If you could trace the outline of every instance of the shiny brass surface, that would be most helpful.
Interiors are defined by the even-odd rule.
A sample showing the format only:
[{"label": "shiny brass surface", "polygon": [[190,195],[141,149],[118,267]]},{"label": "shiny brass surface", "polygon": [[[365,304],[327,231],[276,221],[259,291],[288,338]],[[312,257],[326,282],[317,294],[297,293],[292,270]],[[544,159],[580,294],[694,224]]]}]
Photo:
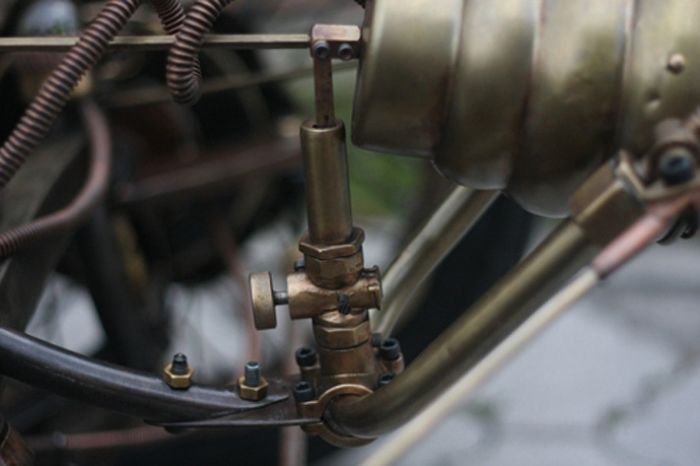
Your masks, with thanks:
[{"label": "shiny brass surface", "polygon": [[335,245],[348,242],[353,232],[345,139],[345,129],[342,122],[337,122],[333,128],[316,128],[312,122],[305,122],[301,129],[301,142],[303,156],[309,230],[309,243],[323,245]]},{"label": "shiny brass surface", "polygon": [[353,120],[355,143],[363,147],[402,154],[418,154],[433,158],[439,171],[462,184],[476,188],[505,190],[527,209],[540,215],[563,216],[569,214],[567,200],[583,180],[621,147],[641,156],[651,148],[655,126],[666,118],[686,118],[700,101],[700,28],[700,3],[684,0],[501,0],[468,0],[440,2],[369,0],[363,32],[365,47],[361,60]]},{"label": "shiny brass surface", "polygon": [[249,285],[253,314],[255,325],[258,330],[270,329],[275,328],[277,324],[276,311],[276,306],[274,298],[274,293],[271,274],[267,272],[252,273],[249,278]]},{"label": "shiny brass surface", "polygon": [[269,387],[269,384],[265,378],[261,377],[260,384],[256,386],[252,386],[245,384],[245,376],[239,376],[238,383],[239,395],[241,399],[249,401],[259,401],[263,399],[267,396],[267,392]]},{"label": "shiny brass surface", "polygon": [[550,297],[586,263],[591,259],[596,250],[575,223],[567,222],[555,231],[544,243],[491,290],[471,309],[428,347],[405,371],[390,384],[362,399],[332,404],[330,421],[339,432],[362,437],[375,437],[401,424],[416,414],[447,387],[477,363]]},{"label": "shiny brass surface", "polygon": [[447,197],[436,211],[394,261],[382,278],[384,295],[382,312],[373,312],[375,331],[387,336],[391,335],[395,328],[410,317],[410,308],[409,303],[420,286],[430,274],[477,222],[499,195],[499,191],[474,191],[468,188],[456,187]]},{"label": "shiny brass surface", "polygon": [[361,310],[380,306],[382,297],[380,279],[377,272],[369,270],[364,272],[362,277],[356,280],[352,285],[339,289],[331,289],[319,287],[311,282],[305,272],[298,272],[288,275],[287,282],[288,302],[291,319],[312,318],[333,310],[338,310],[340,299],[347,299],[348,309]]},{"label": "shiny brass surface", "polygon": [[193,367],[188,367],[186,374],[176,374],[172,372],[172,364],[169,364],[164,367],[163,372],[163,379],[167,385],[174,389],[180,390],[184,390],[188,389],[191,385],[194,372]]}]

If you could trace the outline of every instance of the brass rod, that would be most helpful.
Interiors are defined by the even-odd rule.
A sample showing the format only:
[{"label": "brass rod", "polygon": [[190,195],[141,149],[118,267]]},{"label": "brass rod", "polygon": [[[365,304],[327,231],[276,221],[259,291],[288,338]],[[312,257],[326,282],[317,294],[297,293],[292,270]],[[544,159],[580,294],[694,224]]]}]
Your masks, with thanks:
[{"label": "brass rod", "polygon": [[372,314],[378,320],[374,330],[388,337],[398,327],[409,319],[411,307],[407,305],[419,287],[432,272],[473,227],[492,204],[499,197],[500,191],[479,191],[457,186],[446,198],[440,206],[390,266],[383,277],[383,288],[384,296],[381,311]]},{"label": "brass rod", "polygon": [[402,425],[423,409],[461,376],[476,365],[577,273],[594,255],[597,248],[592,245],[579,226],[572,221],[566,221],[551,234],[547,240],[508,274],[462,317],[437,339],[399,376],[390,384],[363,398],[340,400],[332,405],[329,422],[341,432],[358,437],[373,438]]},{"label": "brass rod", "polygon": [[314,77],[315,97],[316,119],[316,125],[321,128],[330,127],[335,126],[335,115],[333,89],[333,70],[331,58],[314,58]]},{"label": "brass rod", "polygon": [[601,279],[594,269],[589,267],[552,298],[530,318],[468,372],[427,408],[397,432],[365,461],[361,466],[384,466],[396,463],[410,451],[426,435],[465,401],[537,336],[550,326],[563,313],[599,284]]},{"label": "brass rod", "polygon": [[[202,48],[255,49],[303,49],[308,48],[310,39],[308,34],[206,34]],[[78,37],[40,37],[0,37],[0,52],[66,52],[78,42]],[[169,49],[174,42],[174,35],[144,35],[142,36],[118,36],[109,44],[108,49],[112,51],[149,51]]]}]

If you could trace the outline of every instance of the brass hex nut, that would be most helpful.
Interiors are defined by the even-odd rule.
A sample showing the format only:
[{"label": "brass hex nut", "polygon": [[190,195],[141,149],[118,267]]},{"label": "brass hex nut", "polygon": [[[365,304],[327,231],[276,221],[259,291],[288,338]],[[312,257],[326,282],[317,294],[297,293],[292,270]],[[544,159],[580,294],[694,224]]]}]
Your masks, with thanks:
[{"label": "brass hex nut", "polygon": [[238,380],[239,392],[240,398],[244,400],[251,401],[260,401],[266,397],[269,385],[266,379],[262,377],[259,385],[254,387],[245,384],[245,376],[241,375]]},{"label": "brass hex nut", "polygon": [[334,259],[319,259],[310,255],[305,256],[305,260],[306,272],[311,281],[318,286],[330,289],[336,289],[351,285],[356,282],[364,267],[364,263],[362,251],[348,257],[341,257]]},{"label": "brass hex nut", "polygon": [[174,389],[184,390],[189,388],[191,384],[194,371],[190,366],[185,374],[176,374],[172,372],[172,364],[168,364],[163,371],[163,378],[167,385]]},{"label": "brass hex nut", "polygon": [[314,333],[317,343],[321,346],[331,349],[342,349],[355,347],[367,341],[371,338],[371,332],[369,322],[365,321],[360,324],[353,327],[345,328],[341,328],[318,325],[314,325]]},{"label": "brass hex nut", "polygon": [[299,249],[305,256],[309,256],[325,260],[351,256],[356,254],[362,250],[362,245],[364,241],[364,231],[360,228],[355,227],[351,236],[346,243],[334,245],[320,245],[311,243],[307,234],[302,237],[299,244]]}]

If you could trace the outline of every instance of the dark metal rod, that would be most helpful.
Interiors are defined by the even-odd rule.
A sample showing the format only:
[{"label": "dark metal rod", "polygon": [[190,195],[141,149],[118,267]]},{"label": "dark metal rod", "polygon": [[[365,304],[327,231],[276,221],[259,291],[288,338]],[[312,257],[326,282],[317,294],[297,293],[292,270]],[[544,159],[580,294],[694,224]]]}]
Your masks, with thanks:
[{"label": "dark metal rod", "polygon": [[14,330],[0,327],[0,373],[20,381],[63,396],[155,422],[173,422],[202,419],[252,411],[289,398],[288,391],[277,382],[270,380],[271,385],[267,398],[260,402],[242,401],[233,390],[194,385],[186,390],[174,390],[167,386],[160,378],[102,362],[68,351]]},{"label": "dark metal rod", "polygon": [[[308,34],[214,34],[205,36],[202,48],[255,49],[308,49],[310,38]],[[77,43],[79,37],[48,37],[0,37],[0,52],[65,52]],[[118,36],[108,45],[108,50],[115,51],[148,51],[168,49],[174,44],[174,35],[145,35],[143,36]]]},{"label": "dark metal rod", "polygon": [[331,422],[339,431],[359,437],[372,438],[398,427],[418,413],[465,373],[476,365],[526,320],[585,264],[589,262],[596,250],[590,243],[581,229],[574,222],[569,221],[560,226],[547,240],[524,261],[505,277],[459,320],[429,346],[406,370],[390,384],[365,397],[355,400],[342,400],[331,406]]}]

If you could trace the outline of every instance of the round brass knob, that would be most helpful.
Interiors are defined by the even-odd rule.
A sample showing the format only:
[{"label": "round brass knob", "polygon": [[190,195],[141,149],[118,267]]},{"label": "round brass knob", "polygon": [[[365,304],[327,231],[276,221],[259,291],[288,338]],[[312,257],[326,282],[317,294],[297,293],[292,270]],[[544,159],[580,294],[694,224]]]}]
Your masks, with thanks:
[{"label": "round brass knob", "polygon": [[262,272],[260,273],[252,273],[249,278],[251,298],[255,325],[257,329],[262,330],[275,328],[277,323],[276,316],[275,307],[278,303],[276,299],[276,295],[273,289],[272,278],[270,272]]}]

